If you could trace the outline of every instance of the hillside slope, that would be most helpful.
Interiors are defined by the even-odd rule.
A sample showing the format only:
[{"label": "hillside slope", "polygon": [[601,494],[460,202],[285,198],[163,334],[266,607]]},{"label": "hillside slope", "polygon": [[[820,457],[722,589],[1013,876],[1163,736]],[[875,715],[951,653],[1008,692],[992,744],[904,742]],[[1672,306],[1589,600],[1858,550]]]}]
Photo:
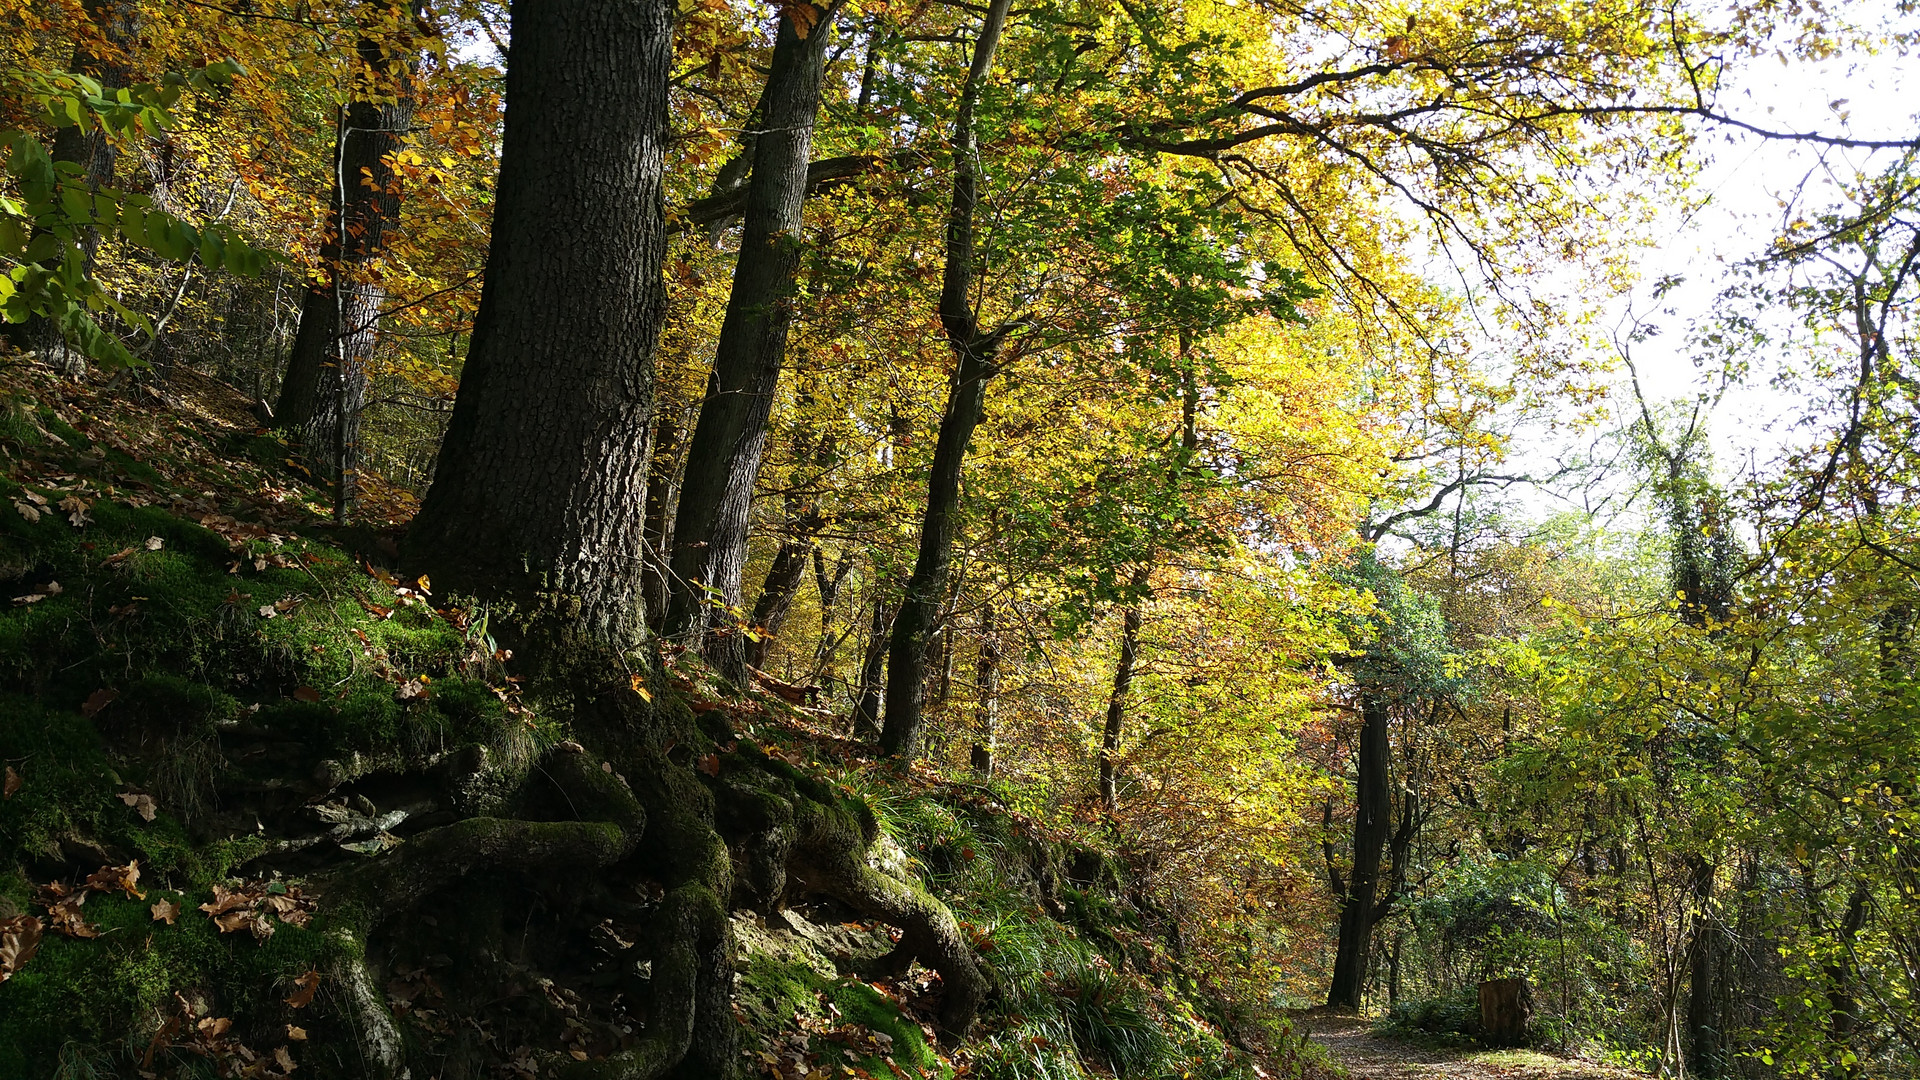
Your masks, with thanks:
[{"label": "hillside slope", "polygon": [[1180,963],[1178,927],[1149,901],[1105,841],[1012,813],[996,788],[885,768],[830,715],[788,702],[777,685],[742,691],[718,683],[688,658],[513,656],[513,614],[449,599],[388,569],[411,500],[375,484],[367,522],[341,531],[231,389],[181,370],[172,382],[75,382],[14,357],[0,371],[0,574],[9,601],[0,611],[0,1076],[716,1076],[1257,1076],[1321,1069],[1278,1019],[1229,1014]]}]

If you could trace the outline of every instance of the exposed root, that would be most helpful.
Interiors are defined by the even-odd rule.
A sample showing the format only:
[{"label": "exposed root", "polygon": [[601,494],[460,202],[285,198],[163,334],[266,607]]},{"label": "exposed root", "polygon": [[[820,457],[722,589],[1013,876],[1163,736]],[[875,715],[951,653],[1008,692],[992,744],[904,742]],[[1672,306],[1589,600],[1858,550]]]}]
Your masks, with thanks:
[{"label": "exposed root", "polygon": [[943,1041],[955,1043],[965,1037],[990,987],[950,910],[923,889],[875,870],[866,859],[876,833],[870,821],[858,820],[843,807],[804,799],[795,809],[796,835],[788,871],[795,883],[807,891],[833,897],[865,915],[889,923],[903,931],[898,947],[883,962],[902,970],[916,958],[940,974],[944,990],[938,1019]]}]

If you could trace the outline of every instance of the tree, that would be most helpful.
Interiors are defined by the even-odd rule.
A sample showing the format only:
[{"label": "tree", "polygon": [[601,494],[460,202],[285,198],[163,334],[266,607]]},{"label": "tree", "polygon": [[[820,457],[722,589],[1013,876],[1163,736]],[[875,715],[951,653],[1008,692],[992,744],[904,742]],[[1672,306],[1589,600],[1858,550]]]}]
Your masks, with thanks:
[{"label": "tree", "polygon": [[380,1],[359,5],[364,23],[354,49],[357,62],[350,80],[352,101],[337,108],[327,241],[321,246],[325,280],[310,282],[304,290],[299,326],[274,416],[275,425],[298,434],[306,459],[333,490],[336,520],[343,521],[358,499],[355,477],[361,458],[359,426],[367,392],[367,365],[376,347],[381,310],[388,293],[372,274],[399,216],[399,181],[392,161],[405,142],[411,120],[412,38],[409,14]]},{"label": "tree", "polygon": [[664,300],[660,271],[666,243],[662,182],[672,9],[656,0],[570,0],[517,8],[509,62],[505,139],[484,292],[472,346],[435,478],[405,543],[407,563],[436,577],[437,587],[514,600],[562,616],[584,638],[619,646],[637,634],[645,485],[653,394],[653,360]]},{"label": "tree", "polygon": [[[837,2],[823,10],[803,1],[781,9],[770,71],[754,116],[741,243],[728,304],[717,347],[713,381],[692,436],[673,529],[665,629],[669,635],[695,637],[723,673],[737,682],[746,681],[746,639],[736,628],[723,625],[741,609],[741,573],[747,553],[748,515],[793,316],[792,299],[802,246],[801,228],[813,134]],[[795,562],[791,574],[797,582],[801,564]]]},{"label": "tree", "polygon": [[975,212],[979,197],[975,112],[1007,19],[1010,0],[991,0],[974,43],[971,65],[960,91],[951,140],[953,176],[946,234],[946,259],[937,313],[957,361],[935,446],[917,558],[888,642],[886,700],[881,744],[888,754],[910,761],[918,756],[923,738],[926,656],[939,609],[946,597],[962,470],[969,443],[983,415],[987,380],[995,373],[994,361],[1008,335],[1022,325],[1019,319],[982,333],[972,293],[975,286]]}]

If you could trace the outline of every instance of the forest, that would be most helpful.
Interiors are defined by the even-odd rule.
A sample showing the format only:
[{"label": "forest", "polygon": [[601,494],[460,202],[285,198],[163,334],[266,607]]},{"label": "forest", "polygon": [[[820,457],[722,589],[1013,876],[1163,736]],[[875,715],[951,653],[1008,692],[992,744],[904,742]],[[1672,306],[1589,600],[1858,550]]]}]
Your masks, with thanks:
[{"label": "forest", "polygon": [[[1191,1079],[1913,1078],[1920,1068],[1920,105],[1868,77],[1911,65],[1920,27],[1909,0],[575,0],[0,0],[0,1077]],[[1712,258],[1659,262],[1741,182],[1766,196]]]}]

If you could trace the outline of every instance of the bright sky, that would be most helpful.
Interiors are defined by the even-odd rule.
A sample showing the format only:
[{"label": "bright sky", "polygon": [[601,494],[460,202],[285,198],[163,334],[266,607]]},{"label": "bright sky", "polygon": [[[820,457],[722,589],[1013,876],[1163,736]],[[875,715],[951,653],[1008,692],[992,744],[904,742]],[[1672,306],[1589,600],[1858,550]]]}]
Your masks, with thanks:
[{"label": "bright sky", "polygon": [[[1878,171],[1893,159],[1891,153],[1811,147],[1744,136],[1710,135],[1702,144],[1712,157],[1698,185],[1712,200],[1643,260],[1642,287],[1616,311],[1623,324],[1629,311],[1660,323],[1663,334],[1633,349],[1645,391],[1653,398],[1688,398],[1701,391],[1703,373],[1693,362],[1686,329],[1711,318],[1716,297],[1728,282],[1726,266],[1761,252],[1787,219],[1780,202],[1800,196],[1804,210],[1817,210],[1837,202],[1831,178]],[[1720,105],[1739,119],[1782,131],[1808,131],[1864,139],[1904,139],[1920,135],[1920,86],[1911,60],[1884,54],[1846,57],[1820,64],[1755,61],[1732,73]],[[1785,424],[1808,403],[1774,392],[1767,384],[1774,358],[1756,356],[1752,376],[1723,399],[1711,419],[1718,468],[1724,474],[1743,471],[1750,460],[1765,464],[1789,439]],[[1683,275],[1687,282],[1658,301],[1653,298],[1652,283],[1667,275]]]}]

